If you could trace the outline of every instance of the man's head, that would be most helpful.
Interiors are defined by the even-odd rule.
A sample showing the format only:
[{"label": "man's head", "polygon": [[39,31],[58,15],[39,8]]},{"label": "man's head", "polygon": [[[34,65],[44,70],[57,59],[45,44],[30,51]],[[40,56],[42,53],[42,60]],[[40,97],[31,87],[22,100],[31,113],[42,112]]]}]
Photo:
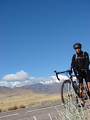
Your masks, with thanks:
[{"label": "man's head", "polygon": [[80,53],[82,46],[80,43],[75,43],[73,46],[73,47],[77,53]]}]

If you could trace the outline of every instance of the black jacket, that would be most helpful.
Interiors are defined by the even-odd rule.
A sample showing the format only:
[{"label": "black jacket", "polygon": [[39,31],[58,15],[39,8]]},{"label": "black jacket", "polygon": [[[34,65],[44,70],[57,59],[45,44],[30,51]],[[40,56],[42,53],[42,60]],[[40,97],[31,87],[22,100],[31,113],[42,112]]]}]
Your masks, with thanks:
[{"label": "black jacket", "polygon": [[83,70],[81,69],[85,69],[88,70],[89,68],[89,56],[87,52],[80,51],[82,52],[74,54],[72,58],[71,69],[73,69],[75,73],[78,71]]}]

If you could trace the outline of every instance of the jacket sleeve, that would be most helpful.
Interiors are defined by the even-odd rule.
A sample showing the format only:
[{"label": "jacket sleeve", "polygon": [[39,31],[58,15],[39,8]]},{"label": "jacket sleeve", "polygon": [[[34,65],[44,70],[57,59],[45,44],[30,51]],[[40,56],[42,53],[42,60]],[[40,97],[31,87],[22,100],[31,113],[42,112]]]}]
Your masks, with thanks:
[{"label": "jacket sleeve", "polygon": [[84,53],[85,55],[84,61],[85,59],[84,65],[84,69],[89,69],[89,56],[87,52]]},{"label": "jacket sleeve", "polygon": [[73,69],[74,71],[76,67],[75,60],[75,55],[73,55],[71,65],[71,71]]},{"label": "jacket sleeve", "polygon": [[75,57],[75,55],[73,55],[71,65],[71,70],[73,70],[75,74],[76,76],[77,74],[77,73],[79,70],[79,66],[76,62]]}]

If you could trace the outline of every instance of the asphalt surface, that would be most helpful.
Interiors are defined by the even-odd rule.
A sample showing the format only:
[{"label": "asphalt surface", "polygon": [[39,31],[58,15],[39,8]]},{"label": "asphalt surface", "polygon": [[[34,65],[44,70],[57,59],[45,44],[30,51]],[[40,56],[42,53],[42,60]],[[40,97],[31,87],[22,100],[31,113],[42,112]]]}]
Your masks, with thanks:
[{"label": "asphalt surface", "polygon": [[50,105],[44,105],[36,107],[29,108],[25,108],[11,111],[7,112],[4,112],[0,113],[0,120],[58,120],[59,117],[59,119],[60,120],[61,117],[62,119],[62,117],[60,113],[60,111],[64,110],[63,109],[63,105],[58,103],[53,103]]},{"label": "asphalt surface", "polygon": [[[50,104],[48,104],[42,105],[34,107],[25,108],[14,110],[7,112],[1,112],[0,115],[0,120],[64,120],[62,113],[65,110],[63,104],[62,104],[58,101]],[[90,100],[87,105],[87,106],[89,105],[90,107]]]}]

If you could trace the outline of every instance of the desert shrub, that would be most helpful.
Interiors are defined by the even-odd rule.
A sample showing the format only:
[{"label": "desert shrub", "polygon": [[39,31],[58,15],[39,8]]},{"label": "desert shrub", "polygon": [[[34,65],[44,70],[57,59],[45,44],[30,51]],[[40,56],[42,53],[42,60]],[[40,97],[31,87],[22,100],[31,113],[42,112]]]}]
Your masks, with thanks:
[{"label": "desert shrub", "polygon": [[70,98],[66,104],[65,105],[64,111],[65,112],[59,113],[63,115],[64,119],[65,120],[90,120],[90,116],[89,118],[90,113],[90,109],[87,108],[87,110],[83,110],[85,109],[81,106],[80,98],[79,101],[79,106],[80,106],[82,107],[78,107],[78,105],[74,104],[71,98]]},{"label": "desert shrub", "polygon": [[11,106],[13,107],[9,107],[8,110],[10,111],[11,110],[15,110],[19,108],[18,106]]},{"label": "desert shrub", "polygon": [[2,109],[0,107],[0,112],[2,112]]},{"label": "desert shrub", "polygon": [[27,106],[23,105],[20,105],[19,108],[25,108]]}]

